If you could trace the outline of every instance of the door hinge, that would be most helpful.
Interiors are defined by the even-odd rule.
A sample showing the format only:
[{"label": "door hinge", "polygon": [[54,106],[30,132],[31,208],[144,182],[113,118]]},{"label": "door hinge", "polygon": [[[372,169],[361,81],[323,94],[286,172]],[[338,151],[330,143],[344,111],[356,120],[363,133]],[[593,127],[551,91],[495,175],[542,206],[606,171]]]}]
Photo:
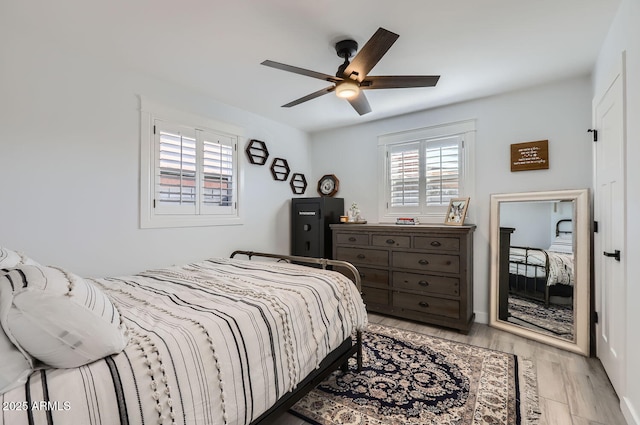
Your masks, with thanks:
[{"label": "door hinge", "polygon": [[154,199],[153,202],[153,207],[155,210],[156,206],[156,199]]},{"label": "door hinge", "polygon": [[598,223],[598,221],[594,221],[593,224],[593,229],[594,233],[598,233],[599,228]]},{"label": "door hinge", "polygon": [[153,128],[153,133],[155,136],[156,132],[156,125],[154,125]]},{"label": "door hinge", "polygon": [[593,134],[593,141],[596,142],[598,141],[598,131],[595,129],[589,129],[586,131],[594,133]]},{"label": "door hinge", "polygon": [[595,310],[592,314],[592,319],[593,323],[599,323],[599,319],[598,312],[595,312]]}]

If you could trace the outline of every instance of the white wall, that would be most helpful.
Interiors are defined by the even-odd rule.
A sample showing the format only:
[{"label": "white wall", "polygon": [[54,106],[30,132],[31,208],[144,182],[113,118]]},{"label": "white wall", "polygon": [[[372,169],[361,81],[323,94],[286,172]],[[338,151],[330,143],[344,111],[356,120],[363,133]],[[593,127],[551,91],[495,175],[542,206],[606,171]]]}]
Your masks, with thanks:
[{"label": "white wall", "polygon": [[515,229],[510,238],[512,245],[547,249],[551,242],[551,229],[555,227],[555,223],[551,221],[552,203],[548,202],[502,202],[500,205],[500,226],[505,227],[511,227]]},{"label": "white wall", "polygon": [[140,131],[139,94],[174,108],[244,128],[246,139],[241,145],[243,150],[248,140],[253,138],[265,141],[271,155],[286,158],[293,171],[309,174],[308,134],[220,103],[194,92],[103,62],[98,58],[79,57],[49,44],[45,37],[18,37],[5,27],[3,32],[0,109],[0,245],[23,251],[41,263],[60,265],[86,277],[132,273],[148,268],[196,260],[213,256],[227,256],[235,249],[264,250],[289,253],[289,199],[293,196],[288,182],[277,182],[272,179],[268,166],[250,165],[244,152],[240,153],[243,161],[245,201],[241,207],[245,225],[170,229],[139,229],[139,169]]},{"label": "white wall", "polygon": [[609,74],[615,62],[620,60],[621,52],[626,51],[626,156],[627,160],[626,175],[627,187],[626,198],[627,204],[626,221],[627,237],[626,246],[621,250],[626,257],[627,303],[626,311],[627,315],[626,367],[627,377],[626,390],[619,394],[622,411],[629,424],[640,424],[640,364],[637,360],[640,356],[640,336],[635,325],[640,322],[640,310],[637,305],[640,300],[640,276],[637,272],[637,261],[640,256],[640,221],[637,217],[637,213],[640,209],[640,193],[636,183],[640,181],[640,168],[636,163],[640,155],[640,81],[640,8],[640,0],[623,0],[602,48],[595,68],[593,81],[594,93],[601,93],[609,81]]},{"label": "white wall", "polygon": [[[385,134],[476,118],[476,158],[475,175],[476,193],[471,195],[467,222],[476,224],[474,255],[474,308],[478,322],[488,323],[489,270],[489,220],[490,194],[497,193],[586,188],[591,186],[591,144],[588,132],[591,120],[591,87],[589,78],[585,76],[525,90],[379,121],[328,131],[311,134],[312,176],[315,181],[324,174],[335,173],[340,180],[340,192],[336,195],[345,198],[345,206],[357,201],[364,216],[371,222],[377,222],[377,136]],[[510,144],[549,139],[550,169],[512,173],[510,169]]]}]

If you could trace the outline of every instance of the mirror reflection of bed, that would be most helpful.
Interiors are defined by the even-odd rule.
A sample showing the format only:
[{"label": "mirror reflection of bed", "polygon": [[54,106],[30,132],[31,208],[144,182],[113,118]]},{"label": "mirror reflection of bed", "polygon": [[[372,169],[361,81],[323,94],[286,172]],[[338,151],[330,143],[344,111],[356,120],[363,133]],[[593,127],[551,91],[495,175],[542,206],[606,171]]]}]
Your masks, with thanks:
[{"label": "mirror reflection of bed", "polygon": [[574,208],[573,201],[562,201],[547,200],[539,201],[503,202],[500,206],[500,290],[499,319],[544,334],[571,341],[575,340],[574,319],[574,259],[573,224]]}]

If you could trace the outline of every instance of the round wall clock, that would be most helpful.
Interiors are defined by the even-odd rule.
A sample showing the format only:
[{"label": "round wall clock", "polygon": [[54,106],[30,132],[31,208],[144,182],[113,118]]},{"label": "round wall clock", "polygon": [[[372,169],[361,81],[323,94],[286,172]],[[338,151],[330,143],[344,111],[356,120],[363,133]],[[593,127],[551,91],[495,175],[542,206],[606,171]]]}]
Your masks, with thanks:
[{"label": "round wall clock", "polygon": [[329,175],[324,175],[318,182],[318,186],[317,190],[320,195],[325,196],[334,196],[338,192],[339,186],[339,180],[335,175],[331,174]]}]

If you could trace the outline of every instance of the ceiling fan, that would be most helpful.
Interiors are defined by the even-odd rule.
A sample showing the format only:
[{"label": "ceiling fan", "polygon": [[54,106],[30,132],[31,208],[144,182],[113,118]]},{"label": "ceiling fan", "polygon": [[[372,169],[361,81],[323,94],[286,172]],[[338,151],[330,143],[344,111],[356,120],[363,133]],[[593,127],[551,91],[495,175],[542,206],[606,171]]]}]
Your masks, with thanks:
[{"label": "ceiling fan", "polygon": [[399,35],[380,27],[351,61],[350,60],[358,48],[357,42],[350,39],[338,42],[335,46],[337,55],[345,60],[334,76],[317,72],[265,59],[262,65],[331,82],[332,85],[281,106],[284,107],[291,107],[313,99],[328,93],[335,91],[337,96],[346,99],[361,116],[372,111],[363,90],[422,87],[434,87],[441,76],[367,76],[370,71],[386,53],[397,39]]}]

